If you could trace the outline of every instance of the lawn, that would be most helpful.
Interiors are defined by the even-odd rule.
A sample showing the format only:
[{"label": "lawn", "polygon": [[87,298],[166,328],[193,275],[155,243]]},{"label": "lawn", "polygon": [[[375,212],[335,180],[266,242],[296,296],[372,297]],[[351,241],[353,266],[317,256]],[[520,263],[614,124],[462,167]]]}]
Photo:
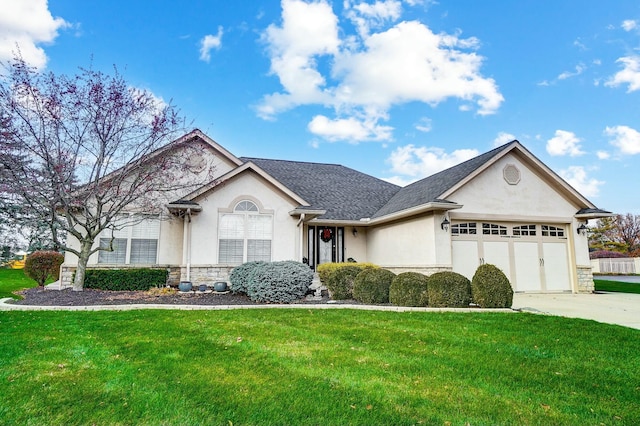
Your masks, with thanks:
[{"label": "lawn", "polygon": [[603,291],[620,292],[640,294],[640,284],[636,283],[631,283],[618,281],[604,280],[594,279],[595,289],[597,291]]},{"label": "lawn", "polygon": [[15,291],[37,286],[37,282],[25,276],[25,275],[22,269],[6,269],[0,268],[0,299],[9,297],[18,299],[20,297],[12,293]]},{"label": "lawn", "polygon": [[640,331],[591,321],[520,313],[405,313],[341,310],[262,309],[217,311],[43,312],[0,312],[0,423],[51,425],[95,424],[240,425],[403,425],[424,424],[449,425],[557,425],[640,424]]}]

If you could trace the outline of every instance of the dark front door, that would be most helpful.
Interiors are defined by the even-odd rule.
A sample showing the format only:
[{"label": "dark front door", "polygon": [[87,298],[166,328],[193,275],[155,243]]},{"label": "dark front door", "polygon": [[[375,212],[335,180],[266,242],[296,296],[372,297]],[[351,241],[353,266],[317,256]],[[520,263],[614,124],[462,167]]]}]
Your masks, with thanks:
[{"label": "dark front door", "polygon": [[308,234],[308,250],[310,266],[314,268],[323,263],[336,262],[344,262],[344,228],[338,227],[319,226],[315,227],[310,226]]}]

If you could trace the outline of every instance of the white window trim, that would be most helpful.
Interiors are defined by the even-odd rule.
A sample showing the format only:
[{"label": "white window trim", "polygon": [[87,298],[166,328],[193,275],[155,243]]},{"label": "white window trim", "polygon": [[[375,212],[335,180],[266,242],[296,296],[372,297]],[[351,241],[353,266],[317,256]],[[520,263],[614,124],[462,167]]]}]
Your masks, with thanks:
[{"label": "white window trim", "polygon": [[[248,232],[249,216],[256,216],[269,217],[270,221],[270,236],[269,261],[273,260],[273,237],[275,233],[274,224],[274,214],[273,210],[264,209],[260,202],[252,197],[247,196],[236,198],[231,204],[231,208],[220,208],[218,214],[218,227],[217,250],[218,264],[223,264],[236,265],[236,263],[225,262],[221,261],[220,244],[222,232],[221,227],[223,215],[233,215],[242,216],[244,225],[243,234],[243,246],[242,261],[240,264],[248,261],[248,243],[251,238],[248,238]],[[253,204],[258,210],[235,211],[239,205],[247,202]]]},{"label": "white window trim", "polygon": [[[151,265],[156,265],[158,261],[158,257],[160,249],[161,231],[161,227],[160,225],[161,219],[160,215],[155,214],[133,213],[122,214],[128,221],[132,216],[140,215],[145,216],[157,221],[157,238],[133,238],[134,228],[138,223],[127,225],[115,231],[110,230],[106,230],[97,237],[98,243],[99,245],[102,239],[126,239],[125,256],[125,265],[142,265],[146,266]],[[145,239],[156,240],[156,255],[153,263],[131,263],[132,241],[135,239]],[[104,265],[118,265],[123,263],[114,263],[100,262],[100,253],[103,251],[98,252],[97,264]]]}]

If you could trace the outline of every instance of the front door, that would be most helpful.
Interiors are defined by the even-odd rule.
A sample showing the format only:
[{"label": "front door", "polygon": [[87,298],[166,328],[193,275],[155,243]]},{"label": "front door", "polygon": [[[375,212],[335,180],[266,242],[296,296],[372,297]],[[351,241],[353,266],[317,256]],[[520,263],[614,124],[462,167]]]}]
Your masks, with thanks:
[{"label": "front door", "polygon": [[315,227],[310,226],[308,234],[308,258],[311,267],[315,268],[322,263],[339,262],[344,262],[344,228],[340,227],[319,226]]}]

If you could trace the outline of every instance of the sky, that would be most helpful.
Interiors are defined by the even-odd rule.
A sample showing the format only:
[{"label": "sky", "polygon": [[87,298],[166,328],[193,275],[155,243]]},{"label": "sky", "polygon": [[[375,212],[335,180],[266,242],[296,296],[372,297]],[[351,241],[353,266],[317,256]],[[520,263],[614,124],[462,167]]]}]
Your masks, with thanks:
[{"label": "sky", "polygon": [[178,106],[191,128],[198,128],[237,156],[243,156],[341,164],[403,186],[516,139],[598,207],[616,213],[640,214],[640,3],[636,0],[437,0],[230,0],[157,1],[0,0],[0,61],[9,61],[18,46],[24,59],[42,71],[74,75],[81,66],[112,73],[115,66],[132,87],[151,91],[160,101]]}]

